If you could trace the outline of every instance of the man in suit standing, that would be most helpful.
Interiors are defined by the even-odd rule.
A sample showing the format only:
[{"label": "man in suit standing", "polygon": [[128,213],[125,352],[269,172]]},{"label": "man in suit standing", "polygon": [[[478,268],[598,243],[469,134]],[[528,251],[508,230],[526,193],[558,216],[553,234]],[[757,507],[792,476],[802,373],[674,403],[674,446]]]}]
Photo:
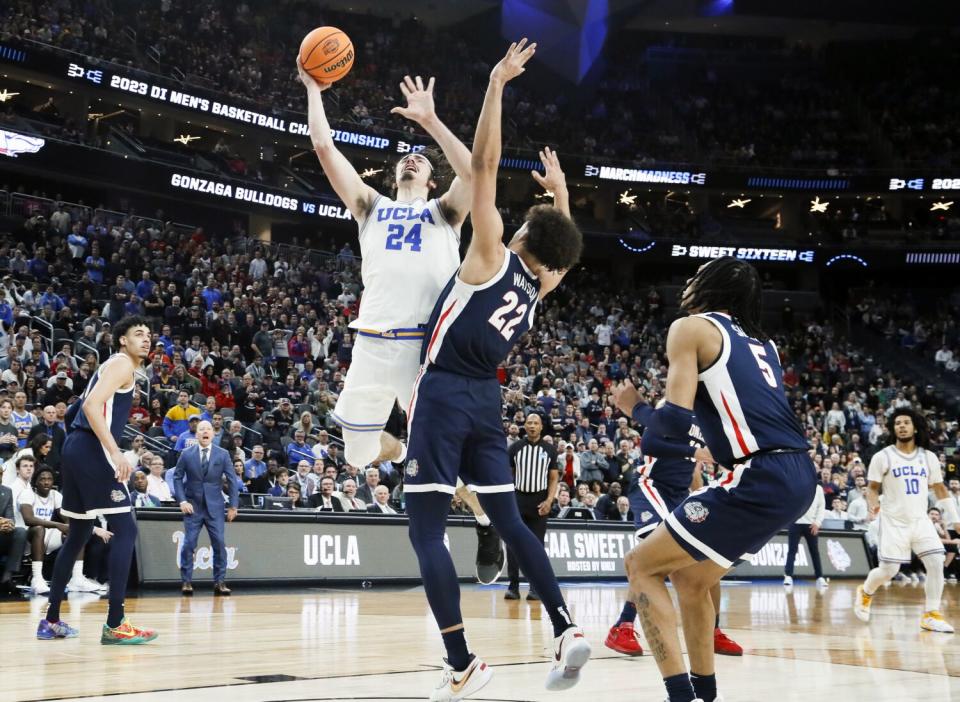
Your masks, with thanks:
[{"label": "man in suit standing", "polygon": [[0,574],[0,594],[11,593],[15,591],[12,581],[12,576],[19,569],[24,553],[28,529],[16,526],[15,520],[13,492],[9,487],[0,486],[0,555],[6,555],[4,570]]},{"label": "man in suit standing", "polygon": [[193,595],[192,578],[195,551],[201,527],[205,526],[213,548],[214,574],[214,596],[227,596],[232,593],[225,584],[226,566],[226,552],[224,538],[224,496],[222,490],[226,476],[229,489],[229,506],[226,511],[226,521],[233,521],[237,513],[238,499],[238,488],[231,459],[227,451],[213,444],[214,431],[211,422],[201,421],[196,430],[197,444],[182,452],[176,466],[174,481],[176,498],[184,515],[185,536],[181,552],[180,562],[182,582],[182,595],[189,596]]}]

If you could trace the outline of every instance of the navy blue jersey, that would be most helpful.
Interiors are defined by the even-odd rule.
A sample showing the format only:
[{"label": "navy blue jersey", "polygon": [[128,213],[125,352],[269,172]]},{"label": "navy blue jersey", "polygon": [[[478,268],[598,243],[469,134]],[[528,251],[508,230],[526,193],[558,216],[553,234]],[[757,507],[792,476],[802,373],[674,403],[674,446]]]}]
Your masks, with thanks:
[{"label": "navy blue jersey", "polygon": [[694,409],[698,424],[708,447],[721,466],[732,467],[735,461],[760,451],[783,449],[806,450],[808,444],[784,393],[781,367],[776,347],[772,341],[761,342],[750,337],[724,313],[713,312],[697,315],[712,322],[722,335],[722,349],[719,357],[712,365],[700,373]]},{"label": "navy blue jersey", "polygon": [[[104,403],[101,411],[116,442],[120,444],[124,428],[127,423],[132,405],[134,391],[136,387],[135,383],[128,388],[116,391],[113,396]],[[103,368],[119,354],[115,354],[99,367],[92,377],[83,394],[70,408],[65,418],[68,431],[75,429],[84,429],[92,431],[86,416],[82,410],[83,406],[92,390],[98,381]]]},{"label": "navy blue jersey", "polygon": [[422,362],[456,374],[479,378],[495,377],[498,367],[508,355],[516,342],[532,325],[540,288],[540,281],[527,267],[517,254],[507,249],[501,269],[489,282],[479,285],[466,284],[455,274],[444,288],[435,306],[428,325],[421,358]]},{"label": "navy blue jersey", "polygon": [[[657,458],[650,456],[644,456],[644,464],[632,474],[628,492],[639,488],[641,481],[651,481],[659,488],[668,493],[686,495],[689,490],[695,467],[695,461],[691,458]],[[698,425],[691,425],[690,432],[690,445],[697,447],[705,446],[703,438]]]}]

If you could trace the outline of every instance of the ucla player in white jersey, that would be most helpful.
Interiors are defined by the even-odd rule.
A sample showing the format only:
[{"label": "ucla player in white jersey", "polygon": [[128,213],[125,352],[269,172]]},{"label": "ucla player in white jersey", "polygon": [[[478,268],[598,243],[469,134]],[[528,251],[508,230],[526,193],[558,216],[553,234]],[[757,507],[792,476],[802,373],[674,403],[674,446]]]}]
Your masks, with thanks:
[{"label": "ucla player in white jersey", "polygon": [[920,623],[921,629],[952,634],[955,629],[941,616],[940,607],[944,585],[944,546],[927,514],[929,490],[933,490],[945,523],[956,529],[960,518],[944,484],[939,459],[927,447],[927,421],[908,408],[896,409],[889,421],[891,433],[896,441],[874,455],[869,465],[867,498],[871,516],[879,514],[878,556],[879,566],[871,570],[862,586],[858,587],[854,605],[855,615],[863,621],[869,621],[872,599],[877,590],[897,574],[901,563],[911,563],[911,550],[922,560],[928,576],[924,585],[926,601]]},{"label": "ucla player in white jersey", "polygon": [[[357,336],[350,367],[332,416],[342,428],[347,463],[361,467],[380,460],[403,461],[407,448],[383,430],[397,401],[407,409],[420,365],[420,351],[426,325],[439,294],[459,266],[460,227],[469,213],[471,198],[471,153],[436,115],[433,98],[434,78],[424,84],[421,78],[406,76],[400,86],[408,105],[391,110],[420,125],[439,146],[455,175],[447,191],[431,199],[438,187],[437,160],[424,153],[411,153],[400,159],[395,168],[396,193],[392,199],[366,184],[334,143],[320,93],[330,85],[319,83],[304,72],[298,61],[298,72],[308,94],[308,119],[313,146],[327,178],[358,224],[364,289],[358,317],[350,324]],[[478,521],[477,577],[483,582],[494,582],[504,567],[504,555],[500,541],[474,495],[461,487],[457,493],[472,509]]]}]

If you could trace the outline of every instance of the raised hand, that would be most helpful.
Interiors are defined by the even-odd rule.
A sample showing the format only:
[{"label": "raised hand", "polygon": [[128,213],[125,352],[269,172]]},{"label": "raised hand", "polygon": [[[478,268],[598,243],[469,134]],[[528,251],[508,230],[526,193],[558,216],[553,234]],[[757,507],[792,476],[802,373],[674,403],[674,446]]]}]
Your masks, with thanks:
[{"label": "raised hand", "polygon": [[527,44],[527,39],[523,38],[518,42],[512,43],[506,54],[491,71],[490,80],[505,83],[521,74],[525,71],[524,65],[533,57],[536,49],[536,43]]},{"label": "raised hand", "polygon": [[566,190],[566,186],[565,175],[561,168],[556,152],[547,147],[538,152],[546,173],[542,174],[538,171],[530,171],[534,180],[549,193],[554,194],[560,191]]},{"label": "raised hand", "polygon": [[320,90],[321,92],[329,88],[332,84],[319,81],[314,78],[304,69],[298,56],[296,60],[296,64],[299,77],[301,81],[306,87],[308,91],[315,88]]},{"label": "raised hand", "polygon": [[407,107],[398,106],[391,109],[391,114],[398,114],[410,120],[421,124],[435,116],[433,93],[435,78],[431,76],[425,88],[421,75],[416,77],[414,81],[408,74],[400,84],[400,89],[407,101]]}]

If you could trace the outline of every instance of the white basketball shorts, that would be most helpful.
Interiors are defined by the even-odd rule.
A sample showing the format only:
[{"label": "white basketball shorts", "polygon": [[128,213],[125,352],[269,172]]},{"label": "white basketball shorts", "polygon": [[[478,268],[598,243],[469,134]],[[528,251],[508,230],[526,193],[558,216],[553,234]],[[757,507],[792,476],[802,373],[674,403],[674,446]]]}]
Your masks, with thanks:
[{"label": "white basketball shorts", "polygon": [[333,414],[333,419],[345,429],[360,432],[369,432],[377,437],[386,424],[395,402],[399,401],[401,408],[406,411],[410,403],[414,384],[420,368],[420,358],[422,339],[406,340],[372,338],[358,335],[353,351],[351,363],[344,382],[344,388],[338,399]]},{"label": "white basketball shorts", "polygon": [[944,553],[944,547],[932,523],[926,516],[914,520],[906,521],[885,517],[881,509],[878,538],[878,554],[881,561],[900,563],[911,563],[911,551],[920,557],[933,553]]}]

